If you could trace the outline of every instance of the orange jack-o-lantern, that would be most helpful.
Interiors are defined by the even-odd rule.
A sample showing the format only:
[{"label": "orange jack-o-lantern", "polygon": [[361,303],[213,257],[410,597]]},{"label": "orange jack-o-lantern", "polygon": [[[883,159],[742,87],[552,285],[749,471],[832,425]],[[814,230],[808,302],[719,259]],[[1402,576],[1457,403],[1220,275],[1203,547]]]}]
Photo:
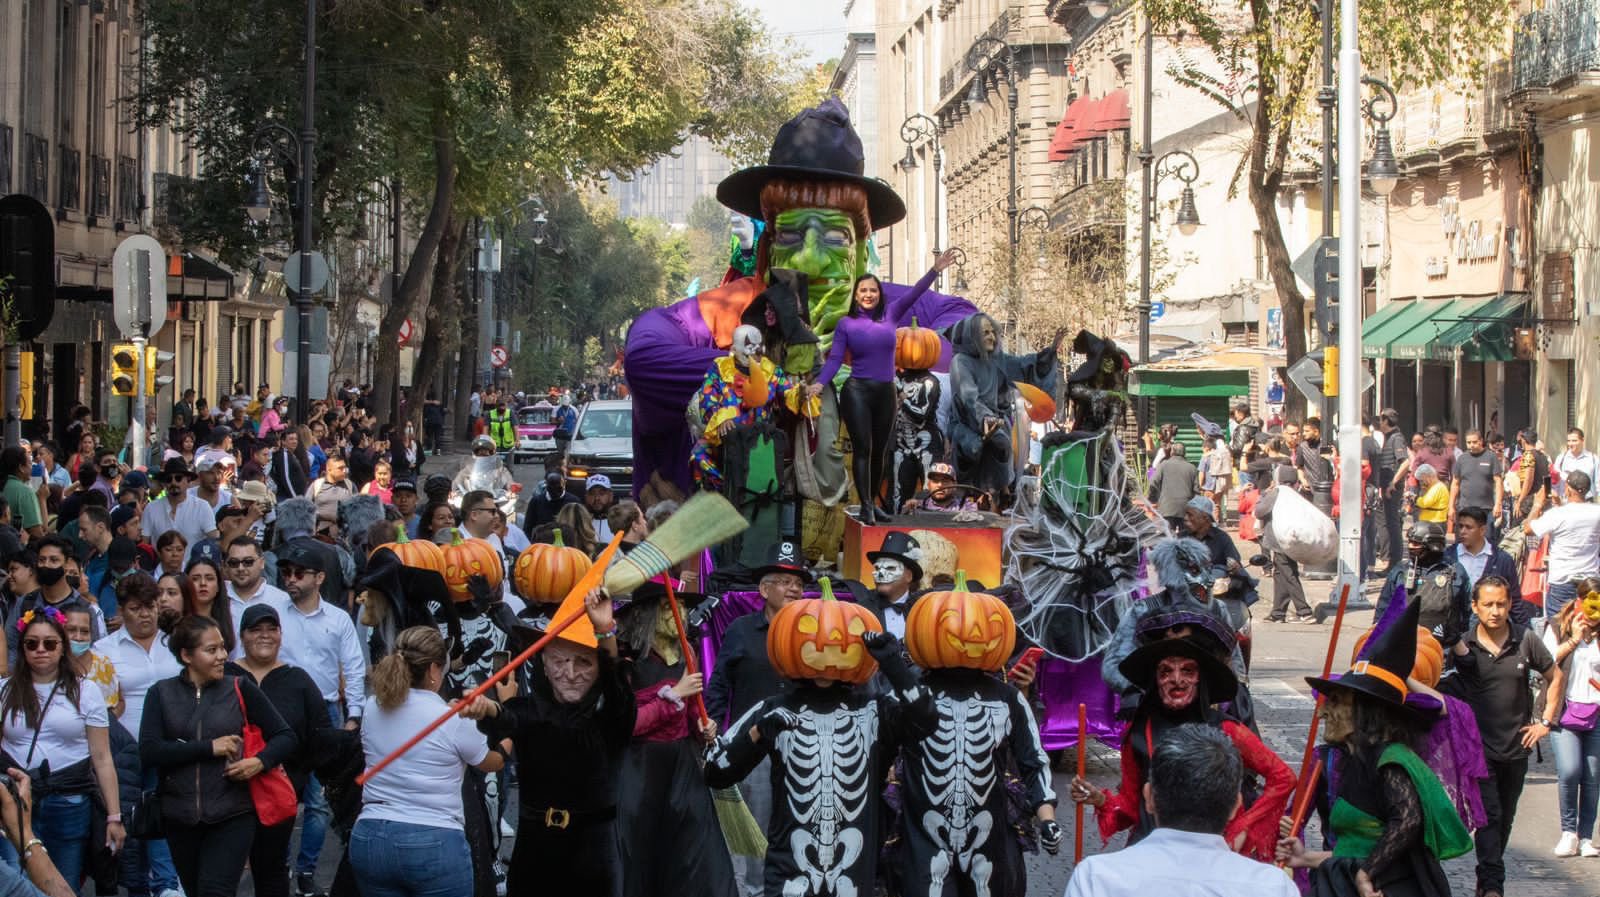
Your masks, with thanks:
[{"label": "orange jack-o-lantern", "polygon": [[882,632],[882,625],[870,611],[857,604],[835,600],[829,580],[822,580],[822,598],[798,600],[787,605],[775,615],[769,628],[767,647],[770,662],[780,675],[797,680],[825,679],[857,684],[866,682],[877,669],[877,662],[867,651],[861,636],[868,631]]},{"label": "orange jack-o-lantern", "polygon": [[513,567],[513,584],[524,599],[541,603],[561,602],[593,564],[590,559],[581,549],[565,547],[559,530],[556,530],[553,543],[533,544],[521,553]]},{"label": "orange jack-o-lantern", "polygon": [[896,347],[895,358],[897,367],[904,370],[928,370],[937,364],[942,352],[941,339],[936,331],[918,326],[914,316],[909,327],[904,327],[896,329]]},{"label": "orange jack-o-lantern", "polygon": [[1027,383],[1016,381],[1014,385],[1027,406],[1027,415],[1033,423],[1045,423],[1054,418],[1057,408],[1055,401],[1046,391]]},{"label": "orange jack-o-lantern", "polygon": [[906,643],[913,661],[924,669],[961,668],[994,671],[1001,669],[1015,647],[1016,635],[1014,617],[1001,599],[990,594],[968,592],[964,571],[957,570],[955,587],[952,591],[928,593],[914,603],[906,620]]},{"label": "orange jack-o-lantern", "polygon": [[453,599],[459,603],[471,600],[466,580],[473,575],[484,575],[492,591],[500,588],[504,577],[503,563],[499,553],[492,544],[484,540],[473,538],[463,539],[460,529],[455,527],[452,531],[452,542],[442,548],[445,561],[443,576]]},{"label": "orange jack-o-lantern", "polygon": [[[1417,655],[1410,673],[1410,677],[1430,687],[1436,686],[1442,673],[1443,657],[1443,649],[1437,640],[1426,627],[1417,626]],[[1372,632],[1370,628],[1358,637],[1352,653],[1352,663],[1359,654]]]},{"label": "orange jack-o-lantern", "polygon": [[374,547],[374,552],[379,548],[388,548],[394,553],[404,566],[430,570],[443,574],[446,567],[445,557],[440,547],[431,541],[423,540],[413,540],[407,537],[404,523],[396,523],[396,541]]}]

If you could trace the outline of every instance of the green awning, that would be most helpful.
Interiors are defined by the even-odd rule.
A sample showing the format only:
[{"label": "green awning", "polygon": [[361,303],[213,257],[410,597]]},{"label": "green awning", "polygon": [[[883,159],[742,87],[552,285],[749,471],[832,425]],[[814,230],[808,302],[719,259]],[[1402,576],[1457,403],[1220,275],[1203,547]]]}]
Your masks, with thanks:
[{"label": "green awning", "polygon": [[1478,297],[1447,300],[1419,300],[1401,303],[1409,307],[1363,337],[1363,357],[1418,361],[1453,362],[1460,350],[1463,360],[1476,362],[1509,360],[1514,357],[1510,328],[1522,315],[1527,299],[1522,295],[1501,294],[1493,297]]},{"label": "green awning", "polygon": [[[1411,330],[1416,324],[1429,318],[1448,305],[1451,301],[1427,300],[1393,301],[1377,314],[1364,321],[1362,335],[1362,354],[1364,358],[1391,358],[1390,344]],[[1391,309],[1397,309],[1391,314],[1383,316]]]},{"label": "green awning", "polygon": [[1525,316],[1528,299],[1527,295],[1501,295],[1483,309],[1474,321],[1468,322],[1473,330],[1453,342],[1462,347],[1463,360],[1471,362],[1499,362],[1515,360],[1514,329]]},{"label": "green awning", "polygon": [[1137,382],[1133,384],[1131,391],[1134,395],[1157,397],[1223,397],[1245,396],[1249,394],[1249,370],[1235,370],[1148,371],[1137,371]]},{"label": "green awning", "polygon": [[1429,304],[1438,306],[1431,315],[1417,321],[1408,331],[1389,342],[1389,358],[1400,360],[1449,362],[1454,360],[1456,344],[1446,341],[1446,334],[1466,324],[1485,305],[1495,301],[1491,298],[1464,298]]}]

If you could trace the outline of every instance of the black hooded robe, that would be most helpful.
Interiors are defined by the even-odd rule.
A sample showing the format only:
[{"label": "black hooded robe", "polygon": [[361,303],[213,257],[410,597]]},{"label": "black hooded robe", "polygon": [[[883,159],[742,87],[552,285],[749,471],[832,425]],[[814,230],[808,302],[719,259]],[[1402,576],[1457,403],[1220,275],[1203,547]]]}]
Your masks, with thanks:
[{"label": "black hooded robe", "polygon": [[[998,496],[1010,490],[1013,479],[1012,433],[1016,395],[1014,381],[1026,381],[1054,395],[1059,377],[1056,352],[1053,346],[1029,355],[1012,355],[998,349],[990,353],[984,350],[981,335],[982,322],[988,322],[999,336],[999,328],[988,315],[976,314],[953,326],[951,339],[954,351],[951,367],[951,386],[953,393],[951,428],[956,457],[958,480]],[[985,435],[985,420],[997,421],[995,428]]]}]

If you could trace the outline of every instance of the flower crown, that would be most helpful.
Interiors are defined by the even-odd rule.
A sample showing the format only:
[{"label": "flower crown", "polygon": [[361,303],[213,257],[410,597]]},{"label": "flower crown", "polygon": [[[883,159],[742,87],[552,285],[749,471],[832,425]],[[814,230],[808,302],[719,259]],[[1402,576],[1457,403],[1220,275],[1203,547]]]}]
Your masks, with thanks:
[{"label": "flower crown", "polygon": [[64,627],[67,621],[63,613],[54,607],[45,606],[41,608],[31,609],[22,615],[17,624],[18,632],[24,632],[36,620],[42,617]]}]

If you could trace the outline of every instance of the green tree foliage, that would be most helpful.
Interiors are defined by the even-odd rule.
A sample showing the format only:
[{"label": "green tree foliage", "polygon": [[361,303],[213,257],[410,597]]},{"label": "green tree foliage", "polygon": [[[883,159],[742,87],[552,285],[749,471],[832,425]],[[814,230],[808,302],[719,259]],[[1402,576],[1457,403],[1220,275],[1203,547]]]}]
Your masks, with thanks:
[{"label": "green tree foliage", "polygon": [[[1306,321],[1305,297],[1297,285],[1276,205],[1287,171],[1319,165],[1317,157],[1304,155],[1307,142],[1315,154],[1321,147],[1311,119],[1320,113],[1314,99],[1322,81],[1319,3],[1293,0],[1143,0],[1158,34],[1180,32],[1197,37],[1204,49],[1192,61],[1172,69],[1177,80],[1213,99],[1251,129],[1250,147],[1234,176],[1235,190],[1241,182],[1255,212],[1286,325],[1283,332],[1289,365],[1306,354],[1307,330],[1290,322]],[[1512,3],[1471,3],[1464,0],[1360,0],[1361,46],[1364,69],[1375,72],[1398,89],[1440,82],[1463,76],[1479,78],[1488,53],[1508,45]],[[1323,0],[1331,14],[1338,15],[1337,4]],[[1299,414],[1299,403],[1289,403],[1292,413]]]}]

